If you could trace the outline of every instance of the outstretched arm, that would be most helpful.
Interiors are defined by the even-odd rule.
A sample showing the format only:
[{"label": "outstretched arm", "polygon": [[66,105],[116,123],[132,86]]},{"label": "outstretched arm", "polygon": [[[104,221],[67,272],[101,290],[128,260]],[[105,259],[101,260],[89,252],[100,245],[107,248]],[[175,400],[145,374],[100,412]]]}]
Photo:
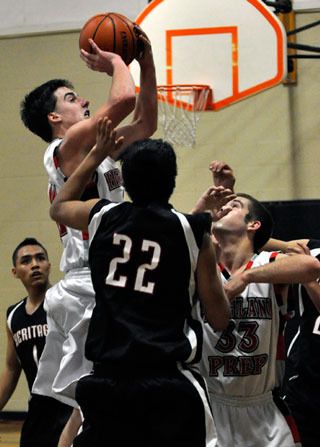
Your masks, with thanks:
[{"label": "outstretched arm", "polygon": [[0,412],[6,404],[8,402],[14,391],[18,382],[21,372],[21,366],[17,356],[12,335],[8,327],[6,327],[7,337],[7,344],[5,364],[4,369],[0,376]]},{"label": "outstretched arm", "polygon": [[98,123],[99,119],[106,117],[112,120],[114,126],[116,126],[134,110],[136,98],[134,81],[128,68],[120,56],[110,52],[102,51],[90,38],[90,43],[93,49],[93,53],[88,53],[82,49],[81,52],[81,57],[91,70],[105,73],[112,77],[111,89],[107,98],[94,115],[87,119],[82,120],[71,126],[64,135],[62,144],[59,151],[59,160],[62,170],[67,177],[74,171],[95,143]]},{"label": "outstretched arm", "polygon": [[132,143],[139,140],[151,137],[157,128],[158,112],[156,75],[151,44],[145,33],[137,26],[139,34],[142,50],[136,59],[140,65],[140,90],[135,108],[132,122],[128,125],[117,127],[117,135],[124,137],[123,149]]},{"label": "outstretched arm", "polygon": [[247,270],[238,275],[233,276],[225,285],[225,290],[229,298],[233,298],[242,292],[249,283],[266,283],[279,284],[302,283],[306,283],[314,280],[320,277],[320,262],[311,256],[302,254],[289,256],[281,254],[279,254],[274,262],[262,266]]},{"label": "outstretched arm", "polygon": [[306,247],[309,241],[309,239],[301,239],[286,241],[281,240],[272,238],[270,238],[267,243],[266,243],[262,249],[262,250],[271,251],[281,251],[284,253],[290,253],[303,254],[304,252],[304,247]]},{"label": "outstretched arm", "polygon": [[61,224],[74,228],[82,230],[86,230],[88,225],[88,220],[91,209],[97,203],[99,199],[94,199],[83,202],[79,200],[84,190],[86,185],[90,180],[95,170],[107,156],[116,158],[121,146],[123,139],[116,139],[116,132],[113,130],[111,121],[106,118],[102,118],[98,123],[97,142],[96,144],[69,178],[55,198],[50,208],[50,215],[52,219]]},{"label": "outstretched arm", "polygon": [[222,285],[220,278],[218,274],[215,252],[210,236],[206,234],[203,241],[199,256],[197,268],[197,279],[198,293],[201,300],[206,318],[211,326],[215,330],[223,330],[228,326],[230,315],[230,306]]}]

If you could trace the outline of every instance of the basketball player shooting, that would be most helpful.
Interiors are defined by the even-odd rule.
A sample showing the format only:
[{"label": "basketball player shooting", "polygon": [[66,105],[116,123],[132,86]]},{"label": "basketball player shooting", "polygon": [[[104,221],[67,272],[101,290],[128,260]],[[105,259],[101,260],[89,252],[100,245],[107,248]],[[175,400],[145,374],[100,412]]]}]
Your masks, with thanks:
[{"label": "basketball player shooting", "polygon": [[[49,179],[49,197],[51,201],[95,143],[98,121],[108,114],[116,125],[133,111],[132,121],[118,129],[119,134],[125,137],[124,150],[126,144],[152,135],[157,125],[157,103],[155,70],[150,42],[141,29],[137,28],[143,49],[137,56],[141,71],[141,89],[137,102],[135,96],[135,86],[127,66],[119,55],[110,52],[102,51],[91,39],[92,53],[81,50],[81,57],[89,68],[112,76],[111,88],[105,100],[94,114],[90,114],[89,101],[79,96],[74,90],[71,82],[61,79],[53,79],[39,86],[26,95],[21,106],[21,118],[28,129],[50,144],[45,151],[44,163]],[[94,294],[88,262],[88,241],[86,233],[58,225],[64,249],[59,267],[65,274],[64,278],[47,291],[45,302],[49,329],[44,352],[40,360],[38,373],[33,388],[33,393],[53,397],[78,409],[74,394],[77,380],[92,369],[92,363],[84,357],[84,344],[94,302]],[[120,172],[114,159],[108,157],[97,169],[85,193],[92,197],[105,197],[119,202],[123,200],[123,191]],[[71,445],[72,439],[78,429],[72,428],[67,437],[66,442],[58,447]],[[71,427],[80,426],[78,422]]]}]

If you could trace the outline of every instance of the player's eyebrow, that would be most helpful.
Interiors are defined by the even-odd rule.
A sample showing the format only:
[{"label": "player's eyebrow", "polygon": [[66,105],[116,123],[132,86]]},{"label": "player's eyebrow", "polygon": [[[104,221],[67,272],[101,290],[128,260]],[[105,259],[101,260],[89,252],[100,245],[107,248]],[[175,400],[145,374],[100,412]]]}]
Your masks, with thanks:
[{"label": "player's eyebrow", "polygon": [[46,257],[45,253],[42,251],[37,252],[32,254],[26,254],[21,256],[20,258],[20,262],[31,259],[33,257],[37,258],[42,257]]}]

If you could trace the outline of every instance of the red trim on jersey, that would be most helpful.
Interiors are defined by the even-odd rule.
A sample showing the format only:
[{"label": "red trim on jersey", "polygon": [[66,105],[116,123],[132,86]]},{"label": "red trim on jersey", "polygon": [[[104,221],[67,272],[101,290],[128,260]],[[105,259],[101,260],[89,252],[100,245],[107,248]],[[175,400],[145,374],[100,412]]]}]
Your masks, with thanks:
[{"label": "red trim on jersey", "polygon": [[231,275],[230,274],[226,268],[223,264],[219,262],[218,265],[221,273],[227,281],[229,279]]},{"label": "red trim on jersey", "polygon": [[[218,263],[218,264],[220,271],[226,279],[229,279],[231,276],[230,272],[227,269],[223,263],[219,262]],[[244,271],[245,271],[251,268],[253,264],[254,261],[252,259],[249,261],[248,262],[243,270]]]},{"label": "red trim on jersey", "polygon": [[57,155],[55,153],[53,156],[53,160],[55,168],[57,169],[59,166],[59,160]]},{"label": "red trim on jersey", "polygon": [[285,418],[288,425],[292,434],[295,444],[301,442],[300,434],[298,430],[298,428],[295,421],[291,415],[286,415]]},{"label": "red trim on jersey", "polygon": [[279,253],[280,252],[272,252],[269,259],[269,262],[271,262],[275,261],[276,258]]}]

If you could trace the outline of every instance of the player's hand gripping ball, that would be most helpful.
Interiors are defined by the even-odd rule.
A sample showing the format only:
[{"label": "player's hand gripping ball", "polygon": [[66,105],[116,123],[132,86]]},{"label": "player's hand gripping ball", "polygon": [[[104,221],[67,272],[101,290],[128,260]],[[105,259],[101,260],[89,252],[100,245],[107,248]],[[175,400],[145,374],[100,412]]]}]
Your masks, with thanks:
[{"label": "player's hand gripping ball", "polygon": [[88,39],[91,37],[101,50],[115,53],[121,56],[125,63],[129,65],[136,56],[140,50],[139,45],[138,33],[135,27],[135,23],[130,20],[121,14],[111,12],[106,14],[101,13],[92,17],[85,23],[80,32],[79,41],[79,47],[90,53],[92,49]]}]

